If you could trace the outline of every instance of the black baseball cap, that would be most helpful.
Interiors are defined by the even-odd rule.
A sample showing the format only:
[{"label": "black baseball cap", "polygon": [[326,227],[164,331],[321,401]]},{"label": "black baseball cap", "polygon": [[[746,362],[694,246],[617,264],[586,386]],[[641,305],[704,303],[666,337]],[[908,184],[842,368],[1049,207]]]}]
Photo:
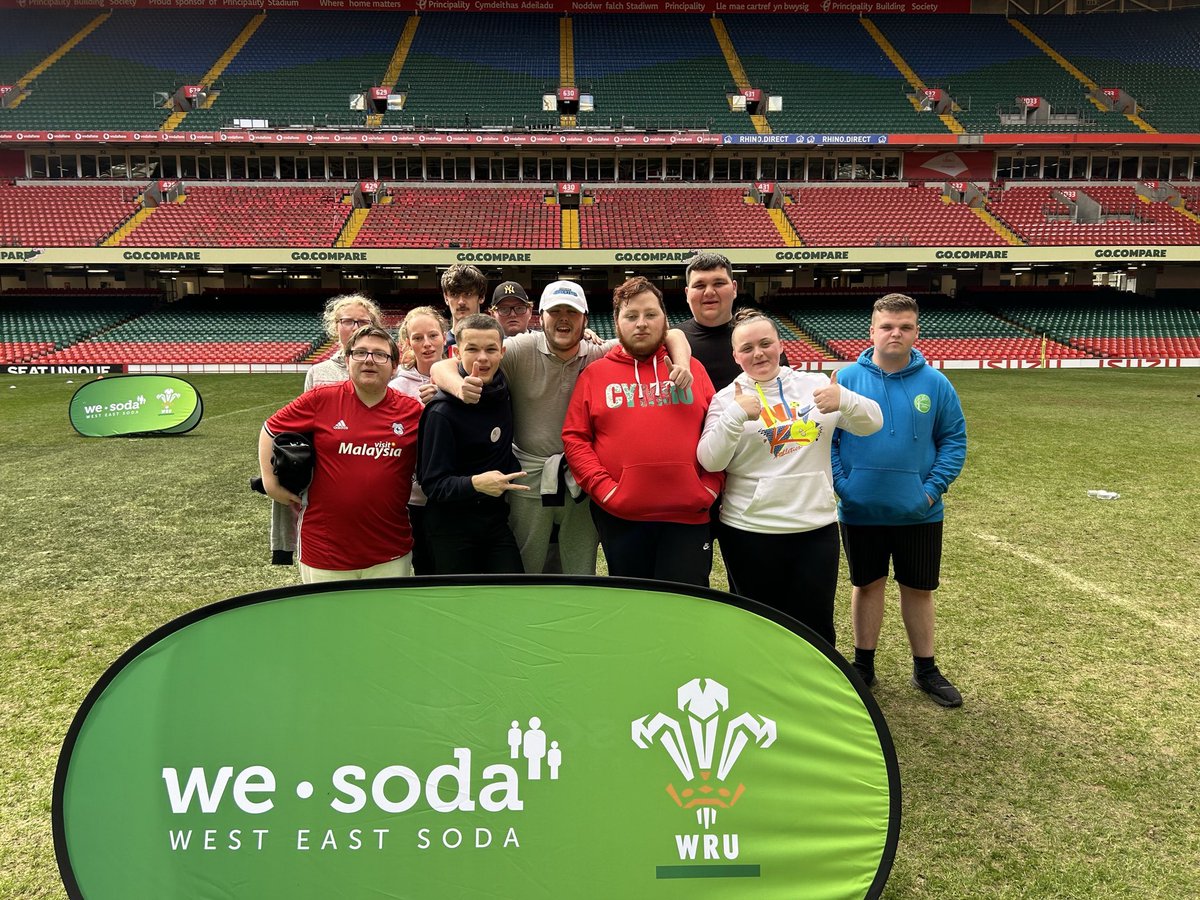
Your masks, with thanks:
[{"label": "black baseball cap", "polygon": [[492,296],[491,305],[493,308],[498,306],[503,300],[513,298],[518,299],[528,304],[531,303],[525,290],[519,282],[511,281],[507,281],[498,285],[495,289]]}]

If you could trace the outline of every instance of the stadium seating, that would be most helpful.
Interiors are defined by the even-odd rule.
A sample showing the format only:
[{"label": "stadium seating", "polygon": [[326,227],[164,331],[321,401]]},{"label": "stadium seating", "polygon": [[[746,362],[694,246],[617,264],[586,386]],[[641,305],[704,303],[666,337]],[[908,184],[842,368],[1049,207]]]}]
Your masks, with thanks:
[{"label": "stadium seating", "polygon": [[0,9],[0,84],[14,85],[33,68],[97,16],[97,10],[73,9],[7,9]]},{"label": "stadium seating", "polygon": [[581,245],[585,248],[620,247],[681,247],[698,246],[755,247],[782,246],[783,240],[764,207],[747,205],[739,188],[599,188],[594,191],[594,203],[580,208]]},{"label": "stadium seating", "polygon": [[196,83],[225,50],[249,18],[250,13],[197,10],[134,10],[113,12],[110,17],[32,83],[30,97],[15,109],[0,110],[0,129],[159,129],[172,111],[152,102],[156,93],[170,95],[180,86]]},{"label": "stadium seating", "polygon": [[1166,203],[1151,204],[1139,200],[1133,187],[1117,185],[1088,185],[1072,186],[1100,202],[1103,209],[1122,218],[1096,223],[1079,223],[1065,220],[1069,208],[1054,197],[1055,187],[1016,186],[1010,185],[989,203],[989,211],[1031,245],[1183,245],[1200,243],[1200,223],[1181,215]]},{"label": "stadium seating", "polygon": [[380,85],[407,17],[392,13],[337,10],[337,14],[289,10],[269,15],[225,69],[215,85],[220,94],[210,107],[189,113],[182,127],[186,130],[208,130],[232,125],[237,119],[266,120],[271,127],[342,125],[364,125],[365,112],[350,109],[350,96]]},{"label": "stadium seating", "polygon": [[57,184],[14,186],[0,183],[0,246],[96,246],[136,210],[134,188],[103,184]]},{"label": "stadium seating", "polygon": [[[963,109],[953,113],[968,132],[1094,131],[1109,132],[1135,132],[1139,130],[1122,115],[1101,112],[1087,100],[1086,87],[999,15],[943,14],[936,16],[936,26],[931,29],[931,19],[905,14],[871,16],[881,31],[928,86],[946,88]],[[1091,122],[1037,126],[1001,124],[998,110],[1016,111],[1018,96],[1040,96],[1049,101],[1054,111],[1083,113]]]},{"label": "stadium seating", "polygon": [[595,113],[580,113],[579,125],[624,124],[636,127],[657,124],[704,128],[720,132],[754,132],[746,113],[733,114],[729,109],[726,92],[733,89],[733,79],[708,18],[701,15],[627,15],[607,14],[573,16],[576,84],[595,95]]},{"label": "stadium seating", "polygon": [[352,207],[341,201],[347,189],[332,187],[201,186],[189,187],[184,203],[169,203],[158,207],[122,242],[122,246],[231,246],[236,247],[333,246]]},{"label": "stadium seating", "polygon": [[554,93],[560,75],[558,18],[554,15],[508,13],[486,14],[423,13],[397,85],[408,92],[405,110],[385,114],[384,125],[410,123],[450,127],[506,125],[550,126],[560,123],[557,112],[542,112],[542,93]]},{"label": "stadium seating", "polygon": [[913,89],[862,26],[857,16],[835,14],[814,16],[744,14],[721,16],[752,86],[783,97],[783,112],[767,114],[774,132],[861,132],[946,133],[946,128],[935,115],[919,114],[906,96]]},{"label": "stadium seating", "polygon": [[358,247],[444,248],[450,246],[485,248],[511,247],[550,249],[561,247],[561,211],[558,206],[545,204],[544,191],[531,189],[403,188],[390,188],[391,202],[373,206],[352,245]]},{"label": "stadium seating", "polygon": [[1118,23],[1106,16],[1052,15],[1023,18],[1025,24],[1104,88],[1122,88],[1146,108],[1143,118],[1162,132],[1200,132],[1200,108],[1195,99],[1200,92],[1200,17],[1196,10],[1179,10],[1165,15],[1159,12],[1123,12]]},{"label": "stadium seating", "polygon": [[786,189],[796,201],[784,207],[786,215],[805,244],[816,246],[936,245],[986,246],[1005,245],[1005,241],[963,205],[943,203],[940,190],[933,188],[861,187],[797,187]]},{"label": "stadium seating", "polygon": [[78,292],[8,291],[0,295],[0,363],[27,363],[37,361],[59,349],[109,330],[147,308],[152,300],[152,295],[123,292]]}]

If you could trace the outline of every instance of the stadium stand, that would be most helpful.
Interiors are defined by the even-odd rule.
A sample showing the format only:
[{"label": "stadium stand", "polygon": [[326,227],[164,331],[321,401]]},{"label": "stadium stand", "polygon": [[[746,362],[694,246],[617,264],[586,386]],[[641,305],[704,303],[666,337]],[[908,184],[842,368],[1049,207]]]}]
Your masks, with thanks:
[{"label": "stadium stand", "polygon": [[769,124],[775,132],[860,132],[945,133],[946,128],[935,115],[918,113],[905,94],[912,92],[899,71],[853,15],[806,16],[746,14],[721,16],[753,86],[783,97],[783,112],[768,113]]},{"label": "stadium stand", "polygon": [[347,189],[334,187],[201,186],[189,187],[184,202],[164,204],[158,207],[122,241],[122,246],[220,246],[243,247],[302,246],[333,246],[352,208],[341,201]]},{"label": "stadium stand", "polygon": [[1177,10],[1167,15],[1156,12],[1127,12],[1116,23],[1110,17],[1053,15],[1022,18],[1023,23],[1086,73],[1102,88],[1121,88],[1131,95],[1146,109],[1143,117],[1160,131],[1179,132],[1200,132],[1200,108],[1194,100],[1200,91],[1200,10]]},{"label": "stadium stand", "polygon": [[0,110],[0,128],[25,129],[159,129],[172,110],[154,102],[155,95],[171,97],[180,86],[197,83],[249,19],[248,13],[218,11],[140,10],[115,12],[31,83],[29,97],[14,109]]},{"label": "stadium stand", "polygon": [[77,364],[292,363],[300,361],[325,341],[318,316],[312,310],[295,310],[286,301],[274,303],[262,301],[256,304],[241,298],[225,301],[202,294],[163,306],[115,326],[94,337],[44,356],[37,361],[43,364]]},{"label": "stadium stand", "polygon": [[0,363],[26,363],[33,362],[59,349],[104,332],[129,319],[148,308],[156,295],[127,292],[57,292],[13,290],[0,294]]},{"label": "stadium stand", "polygon": [[391,202],[373,206],[353,242],[356,247],[444,248],[450,246],[487,248],[510,247],[551,249],[561,247],[561,212],[558,206],[545,203],[544,191],[518,188],[473,189],[463,188],[394,188],[389,189]]},{"label": "stadium stand", "polygon": [[[1138,132],[1138,128],[1118,113],[1103,113],[1088,101],[1086,87],[1016,29],[1002,16],[960,14],[938,15],[935,29],[922,17],[896,14],[873,16],[873,21],[928,86],[945,88],[962,108],[953,114],[969,132]],[[1074,124],[1062,122],[1047,125],[1003,124],[999,111],[1017,111],[1017,97],[1036,96],[1045,98],[1056,112],[1081,114],[1082,120]]]},{"label": "stadium stand", "polygon": [[16,85],[19,80],[96,17],[96,10],[58,9],[2,9],[0,13],[0,84]]},{"label": "stadium stand", "polygon": [[579,125],[622,124],[635,127],[651,125],[708,128],[713,131],[754,132],[746,113],[731,113],[725,93],[733,89],[734,81],[709,19],[701,15],[603,15],[573,16],[576,81],[582,91],[594,93],[596,112],[579,114]]},{"label": "stadium stand", "polygon": [[139,192],[135,187],[104,184],[71,184],[61,183],[31,186],[16,186],[0,183],[0,246],[96,246],[136,210],[135,199]]},{"label": "stadium stand", "polygon": [[366,112],[350,110],[350,96],[380,85],[406,18],[394,13],[338,10],[336,14],[290,10],[268,15],[214,83],[219,94],[209,107],[191,111],[186,118],[186,130],[206,130],[229,126],[238,120],[266,120],[270,127],[342,125],[364,125]]},{"label": "stadium stand", "polygon": [[1060,197],[1063,188],[1044,186],[1009,186],[989,204],[989,211],[1031,245],[1089,245],[1093,244],[1184,245],[1200,243],[1200,223],[1181,215],[1166,203],[1147,203],[1140,200],[1130,185],[1071,185],[1064,189],[1082,191],[1100,203],[1107,220],[1091,223],[1072,221],[1069,205]]},{"label": "stadium stand", "polygon": [[411,123],[450,127],[509,125],[547,126],[560,124],[557,112],[542,112],[542,93],[553,93],[558,85],[560,71],[558,18],[553,15],[512,13],[461,15],[450,13],[423,13],[396,87],[408,91],[404,110],[386,113],[384,125]]},{"label": "stadium stand", "polygon": [[[1171,302],[1169,295],[1133,304],[1120,291],[1062,291],[1055,299],[1047,296],[1025,297],[1016,292],[983,294],[976,301],[988,304],[996,314],[1019,324],[1023,327],[1094,356],[1116,358],[1200,358],[1200,310],[1187,301]],[[1195,302],[1189,291],[1184,294]]]},{"label": "stadium stand", "polygon": [[618,188],[596,188],[593,203],[580,208],[582,247],[589,248],[622,246],[639,247],[735,246],[754,247],[782,246],[782,238],[764,206],[746,204],[743,190],[736,188]]},{"label": "stadium stand", "polygon": [[964,205],[943,203],[941,190],[935,188],[861,187],[791,187],[786,189],[796,202],[784,207],[785,214],[806,245],[815,246],[943,245],[984,246],[1005,245],[1006,241]]}]

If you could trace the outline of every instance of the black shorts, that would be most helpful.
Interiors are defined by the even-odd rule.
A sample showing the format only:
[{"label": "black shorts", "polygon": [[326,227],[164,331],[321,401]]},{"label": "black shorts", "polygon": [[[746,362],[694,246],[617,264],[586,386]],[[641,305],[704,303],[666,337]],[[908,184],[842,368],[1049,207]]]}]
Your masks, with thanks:
[{"label": "black shorts", "polygon": [[854,525],[841,524],[842,539],[852,584],[861,588],[889,574],[889,558],[894,566],[895,579],[899,584],[917,590],[934,591],[939,585],[943,527],[943,521],[895,526]]}]

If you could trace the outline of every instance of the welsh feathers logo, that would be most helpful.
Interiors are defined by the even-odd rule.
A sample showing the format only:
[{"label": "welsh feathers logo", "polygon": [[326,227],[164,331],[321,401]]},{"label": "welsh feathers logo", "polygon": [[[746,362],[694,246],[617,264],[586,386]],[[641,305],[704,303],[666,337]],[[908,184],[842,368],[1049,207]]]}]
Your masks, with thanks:
[{"label": "welsh feathers logo", "polygon": [[172,414],[171,403],[183,396],[169,387],[162,392],[156,395],[156,398],[162,402],[163,406],[160,415],[168,415]]},{"label": "welsh feathers logo", "polygon": [[731,718],[725,716],[730,707],[728,689],[716,680],[696,678],[679,687],[677,693],[677,708],[685,714],[682,721],[664,712],[650,714],[632,721],[632,740],[639,748],[648,749],[658,742],[665,750],[681,776],[681,784],[669,783],[665,790],[680,808],[696,811],[697,822],[707,829],[715,822],[718,810],[733,807],[745,792],[745,784],[733,784],[730,775],[741,754],[752,743],[763,750],[770,747],[777,738],[776,722],[771,719],[744,712]]}]

